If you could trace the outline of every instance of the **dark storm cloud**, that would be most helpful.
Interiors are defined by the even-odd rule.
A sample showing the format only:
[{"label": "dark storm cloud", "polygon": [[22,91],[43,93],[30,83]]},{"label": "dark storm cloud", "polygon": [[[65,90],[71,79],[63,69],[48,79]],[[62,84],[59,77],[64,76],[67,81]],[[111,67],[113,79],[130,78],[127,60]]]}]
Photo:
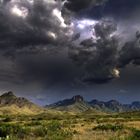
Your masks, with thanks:
[{"label": "dark storm cloud", "polygon": [[140,63],[140,39],[139,32],[137,32],[136,35],[136,39],[133,41],[127,42],[123,47],[120,52],[120,66],[125,66],[130,63],[137,65],[140,65],[139,61]]},{"label": "dark storm cloud", "polygon": [[[80,13],[84,15],[82,16],[93,18],[98,18],[96,17],[100,18],[106,16],[112,16],[116,18],[121,17],[126,17],[128,18],[133,15],[132,14],[138,10],[139,10],[140,5],[140,1],[138,0],[133,1],[135,0],[105,0],[103,1],[99,1],[99,3],[101,2],[101,4],[97,4],[93,5],[92,6],[91,2],[89,8],[84,11],[83,11]],[[89,3],[88,1],[87,3]],[[78,8],[77,9],[78,11]]]},{"label": "dark storm cloud", "polygon": [[[63,28],[61,25],[63,21],[58,20],[53,14],[53,10],[56,9],[55,14],[60,14],[57,16],[61,16],[61,10],[65,20],[64,27],[65,23],[69,23],[68,26],[69,26],[72,19],[78,17],[77,21],[78,20],[83,18],[81,13],[87,13],[87,8],[91,9],[95,7],[94,5],[98,6],[105,1],[99,1],[95,4],[95,0],[69,0],[65,2],[64,7],[62,7],[60,0],[56,1],[50,0],[46,1],[40,0],[36,0],[33,4],[26,0],[18,1],[14,1],[4,1],[0,6],[0,53],[1,59],[0,65],[8,65],[8,67],[2,67],[0,70],[1,73],[0,78],[3,81],[15,82],[16,84],[18,81],[22,84],[37,81],[43,85],[53,85],[54,83],[61,84],[73,83],[77,81],[97,83],[105,83],[119,76],[119,73],[117,69],[121,68],[125,66],[131,62],[138,65],[140,60],[139,59],[139,39],[135,39],[134,41],[126,43],[125,46],[120,46],[118,37],[115,36],[115,34],[118,30],[116,23],[112,23],[110,20],[105,21],[101,21],[94,27],[96,39],[91,38],[86,39],[82,37],[82,41],[79,41],[82,31],[77,33],[74,29],[75,36],[72,38],[66,34],[69,33],[69,27]],[[12,13],[11,12],[11,8],[15,5],[26,8],[28,13],[26,18],[18,16]],[[110,0],[105,3],[107,11],[109,11],[105,13],[110,13],[107,5],[113,5],[115,2],[112,4]],[[70,42],[71,39],[74,42]]]},{"label": "dark storm cloud", "polygon": [[25,56],[24,54],[19,57],[19,59],[16,59],[16,62],[20,68],[21,69],[24,71],[25,81],[31,81],[29,82],[36,81],[36,80],[42,83],[43,86],[57,84],[61,83],[59,84],[66,83],[65,84],[69,81],[73,80],[73,74],[75,73],[75,69],[74,66],[68,58],[68,57],[63,54],[66,53],[62,51],[64,51],[62,48],[60,52],[60,49],[56,52],[56,48],[54,46],[54,50],[50,50],[46,52],[43,52],[39,54],[26,54],[26,58],[23,56]]},{"label": "dark storm cloud", "polygon": [[[67,43],[67,36],[64,34],[67,32],[67,28],[61,28],[61,21],[53,14],[53,10],[56,9],[57,14],[61,9],[61,2],[49,1],[48,2],[41,0],[37,0],[32,3],[26,0],[19,1],[15,0],[9,1],[4,1],[0,3],[0,52],[1,60],[0,64],[8,66],[9,67],[2,67],[0,71],[1,73],[0,78],[2,81],[15,82],[20,81],[24,82],[27,80],[32,81],[35,79],[37,80],[38,78],[46,82],[46,76],[49,72],[45,71],[49,69],[58,62],[58,66],[60,61],[50,64],[54,61],[50,59],[52,58],[44,57],[46,55],[51,55],[51,53],[57,57],[57,53],[60,49],[65,40]],[[12,8],[17,7],[23,8],[28,11],[26,18],[21,16],[21,11],[13,11],[19,13],[12,13]],[[53,48],[50,52],[49,48]],[[50,66],[45,66],[48,64]]]},{"label": "dark storm cloud", "polygon": [[[50,3],[46,3],[42,0],[36,0],[32,5],[29,1],[23,0],[25,1],[18,1],[5,1],[1,4],[0,19],[0,28],[1,32],[0,37],[0,48],[3,56],[7,61],[11,61],[12,65],[8,68],[7,76],[12,74],[14,78],[16,73],[20,70],[20,74],[17,74],[15,81],[29,82],[35,81],[37,80],[45,84],[48,83],[58,82],[61,81],[65,83],[68,81],[72,82],[74,80],[78,77],[81,77],[81,73],[84,73],[85,69],[82,69],[82,72],[78,73],[81,69],[77,65],[73,64],[67,53],[68,51],[67,47],[68,43],[67,37],[65,34],[67,30],[60,27],[60,21],[52,15],[53,10],[56,8],[61,10],[61,4],[54,1],[50,1]],[[18,13],[11,13],[12,8],[16,5],[17,6],[26,8],[28,14],[26,18],[21,17],[14,14]],[[5,76],[5,79],[10,82],[11,80]],[[54,33],[51,37],[48,32]],[[56,37],[57,35],[57,39],[53,38],[55,33]],[[91,1],[89,1],[86,6],[87,7]],[[7,71],[4,67],[2,71]],[[12,68],[15,73],[11,73]],[[56,4],[49,4],[53,2]],[[65,46],[63,44],[65,40]],[[15,68],[14,70],[13,68],[13,64]],[[83,8],[85,7],[80,7]]]},{"label": "dark storm cloud", "polygon": [[67,0],[67,1],[64,6],[66,8],[74,12],[78,12],[82,10],[86,9],[92,6],[98,5],[99,4],[103,4],[101,3],[105,2],[105,0]]},{"label": "dark storm cloud", "polygon": [[82,46],[75,48],[77,47],[72,47],[70,51],[70,56],[74,62],[75,63],[81,67],[82,67],[83,72],[81,76],[81,80],[85,82],[100,83],[105,83],[115,78],[119,77],[120,70],[130,64],[133,64],[133,66],[137,66],[140,65],[140,34],[137,30],[136,35],[132,41],[126,41],[124,45],[120,45],[121,39],[118,38],[120,37],[115,36],[115,33],[117,29],[115,24],[114,24],[109,21],[109,24],[103,21],[96,24],[94,28],[97,39],[96,42],[93,38],[87,39],[81,42],[80,45]]},{"label": "dark storm cloud", "polygon": [[[95,8],[98,7],[102,7],[104,4],[107,0],[66,0],[63,8],[62,11],[63,16],[66,17],[70,16],[70,14],[71,14],[77,17],[89,17],[89,16],[92,12],[95,17],[97,16],[98,18],[99,12],[100,14],[102,8],[101,9]],[[91,11],[91,10],[94,6],[94,12]],[[66,21],[68,21],[67,19]]]},{"label": "dark storm cloud", "polygon": [[[73,53],[73,58],[75,62],[80,62],[80,65],[84,67],[86,71],[88,76],[85,76],[84,81],[89,81],[97,83],[105,83],[109,81],[114,78],[115,78],[112,71],[116,68],[121,70],[122,68],[131,63],[135,65],[139,65],[140,63],[140,52],[139,45],[140,47],[138,35],[136,39],[135,37],[135,33],[139,30],[139,21],[138,17],[139,15],[140,1],[138,0],[135,1],[131,0],[108,0],[102,5],[95,5],[84,10],[83,12],[80,8],[76,10],[72,10],[76,12],[80,12],[79,16],[87,17],[91,19],[101,18],[105,17],[109,18],[113,18],[115,21],[117,26],[116,30],[114,27],[109,27],[107,31],[101,29],[103,28],[96,26],[95,28],[96,32],[96,36],[99,32],[100,35],[99,35],[102,39],[107,36],[106,33],[112,34],[109,30],[110,30],[114,29],[115,33],[118,37],[113,40],[114,41],[109,40],[103,41],[103,43],[98,42],[96,45],[91,38],[85,40],[81,42],[82,48],[83,49],[80,48]],[[88,49],[92,46],[92,50]],[[98,43],[98,47],[97,46]]]},{"label": "dark storm cloud", "polygon": [[118,51],[118,40],[114,36],[110,37],[110,35],[116,31],[116,25],[109,21],[103,21],[99,23],[94,26],[96,37],[98,38],[95,43],[95,40],[93,38],[82,41],[81,44],[83,46],[76,48],[74,46],[70,52],[70,55],[74,62],[76,63],[83,68],[83,73],[82,80],[88,82],[103,83],[108,81],[118,76],[116,72],[117,65]]},{"label": "dark storm cloud", "polygon": [[[17,47],[21,47],[29,45],[36,45],[53,43],[54,44],[58,43],[58,41],[59,40],[61,40],[63,35],[62,34],[64,30],[60,28],[60,23],[57,18],[55,18],[52,14],[53,8],[54,10],[57,6],[58,8],[57,4],[51,5],[47,3],[46,3],[42,0],[38,0],[33,3],[35,4],[32,4],[25,0],[24,0],[20,2],[14,2],[10,1],[5,4],[6,5],[1,5],[0,14],[0,32],[1,30],[0,39],[0,44],[1,48],[6,46]],[[28,14],[26,18],[27,19],[19,17],[11,13],[11,8],[15,5],[26,8],[28,13]],[[59,33],[59,39],[55,41],[52,37],[47,34],[48,31],[54,32],[57,36]]]},{"label": "dark storm cloud", "polygon": [[135,0],[108,0],[105,5],[104,7],[104,11],[102,11],[106,14],[116,16],[125,16],[129,17],[130,15],[131,14],[135,12],[135,11],[139,9],[140,5],[140,1],[138,0],[133,1]]}]

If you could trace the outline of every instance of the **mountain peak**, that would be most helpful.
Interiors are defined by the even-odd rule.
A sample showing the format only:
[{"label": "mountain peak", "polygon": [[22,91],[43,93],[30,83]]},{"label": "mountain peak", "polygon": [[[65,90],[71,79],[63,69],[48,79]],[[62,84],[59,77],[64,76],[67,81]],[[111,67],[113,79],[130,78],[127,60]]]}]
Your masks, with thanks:
[{"label": "mountain peak", "polygon": [[80,95],[75,95],[77,96],[73,96],[72,99],[74,102],[79,102],[84,101],[84,98]]},{"label": "mountain peak", "polygon": [[8,91],[10,92],[7,92],[1,95],[0,98],[0,105],[4,105],[2,106],[7,105],[14,105],[12,104],[19,106],[20,107],[28,105],[29,105],[33,104],[29,101],[28,100],[28,99],[21,97],[19,97],[15,96],[13,92],[12,91]]},{"label": "mountain peak", "polygon": [[106,103],[110,104],[115,105],[120,105],[120,103],[116,100],[111,100]]},{"label": "mountain peak", "polygon": [[8,91],[10,92],[7,92],[1,95],[0,97],[3,98],[3,97],[8,98],[16,98],[16,97],[12,91]]},{"label": "mountain peak", "polygon": [[84,99],[81,95],[77,95],[75,96],[71,97],[73,98],[63,100],[55,103],[45,107],[49,108],[54,109],[61,111],[65,111],[76,112],[84,112],[93,108],[87,103],[89,102],[84,101]]},{"label": "mountain peak", "polygon": [[36,113],[34,114],[44,111],[44,109],[35,104],[31,102],[27,99],[23,97],[19,97],[15,96],[13,92],[12,91],[8,91],[10,92],[7,92],[1,95],[0,98],[0,114],[2,113],[4,114],[8,112],[8,113],[12,112],[10,113],[14,114],[18,113],[25,114],[23,113],[27,114],[27,113],[29,114]]}]

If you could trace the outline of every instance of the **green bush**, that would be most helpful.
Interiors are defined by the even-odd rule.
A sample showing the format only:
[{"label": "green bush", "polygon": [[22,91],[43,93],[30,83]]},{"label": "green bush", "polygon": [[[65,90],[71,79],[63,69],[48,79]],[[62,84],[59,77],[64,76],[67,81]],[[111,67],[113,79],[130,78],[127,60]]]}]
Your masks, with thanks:
[{"label": "green bush", "polygon": [[[1,126],[0,129],[0,137],[3,138],[4,138],[9,134],[10,128],[8,128],[5,126]],[[9,129],[9,130],[8,131],[8,129]]]},{"label": "green bush", "polygon": [[23,127],[19,125],[13,124],[15,125],[10,124],[12,125],[8,124],[4,124],[0,126],[0,138],[6,138],[8,136],[16,136],[18,138],[24,138],[26,134],[27,136],[29,132],[30,134],[29,128],[27,127]]},{"label": "green bush", "polygon": [[61,125],[59,121],[51,121],[51,122],[47,124],[47,127],[48,131],[56,131],[60,130],[62,126]]},{"label": "green bush", "polygon": [[64,130],[62,127],[62,126],[59,121],[54,121],[50,122],[47,126],[47,137],[46,135],[47,139],[48,140],[64,140],[70,138],[72,136],[72,132],[69,130]]},{"label": "green bush", "polygon": [[112,131],[118,131],[124,129],[123,125],[114,125],[110,124],[107,124],[103,125],[99,125],[92,129],[95,130],[107,131],[111,130]]},{"label": "green bush", "polygon": [[41,121],[35,121],[37,120],[33,121],[29,123],[25,124],[28,126],[38,126],[42,124]]},{"label": "green bush", "polygon": [[40,126],[36,128],[34,129],[36,130],[33,130],[34,135],[38,137],[45,137],[47,134],[47,130],[44,126]]},{"label": "green bush", "polygon": [[129,140],[140,140],[140,130],[133,129],[132,132],[132,136],[130,136],[126,139]]},{"label": "green bush", "polygon": [[5,122],[11,122],[13,120],[9,117],[7,117],[2,121]]}]

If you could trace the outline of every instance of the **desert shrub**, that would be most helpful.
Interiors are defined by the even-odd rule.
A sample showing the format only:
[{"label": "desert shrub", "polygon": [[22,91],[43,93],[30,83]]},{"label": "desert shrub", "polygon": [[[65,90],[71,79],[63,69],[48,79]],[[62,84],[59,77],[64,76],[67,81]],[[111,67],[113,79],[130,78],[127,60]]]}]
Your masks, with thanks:
[{"label": "desert shrub", "polygon": [[123,125],[114,125],[110,124],[106,124],[104,125],[99,125],[93,128],[93,130],[97,130],[106,131],[112,130],[110,131],[118,131],[124,129]]},{"label": "desert shrub", "polygon": [[48,131],[56,131],[60,130],[62,126],[60,122],[58,121],[51,121],[51,122],[47,124],[47,127]]},{"label": "desert shrub", "polygon": [[138,138],[140,139],[140,130],[133,130],[133,135]]},{"label": "desert shrub", "polygon": [[79,133],[75,130],[74,129],[73,134],[77,134]]},{"label": "desert shrub", "polygon": [[34,135],[38,137],[45,137],[47,135],[47,131],[46,127],[42,126],[40,126],[36,128],[33,130]]},{"label": "desert shrub", "polygon": [[81,123],[81,127],[84,127],[86,125],[82,124]]},{"label": "desert shrub", "polygon": [[126,140],[140,140],[140,130],[134,129],[132,131],[132,135],[127,138]]},{"label": "desert shrub", "polygon": [[11,122],[13,120],[9,117],[7,117],[2,121],[5,122]]},{"label": "desert shrub", "polygon": [[74,119],[71,121],[71,123],[76,124],[78,123],[78,120]]},{"label": "desert shrub", "polygon": [[72,134],[68,131],[66,130],[62,130],[64,131],[53,132],[55,133],[49,133],[47,136],[47,140],[65,140],[71,137]]},{"label": "desert shrub", "polygon": [[47,139],[48,140],[64,140],[71,137],[72,136],[72,132],[69,130],[64,130],[62,127],[61,123],[58,121],[51,121],[47,126],[47,137],[46,135]]},{"label": "desert shrub", "polygon": [[140,140],[140,130],[139,130],[132,128],[128,128],[131,132],[132,130],[132,134],[128,136],[122,138],[114,137],[109,140]]},{"label": "desert shrub", "polygon": [[29,130],[29,128],[25,127],[23,127],[19,125],[13,124],[15,125],[9,124],[4,124],[0,126],[0,138],[6,138],[8,136],[15,136],[19,138],[24,138],[26,134],[27,135],[30,131]]},{"label": "desert shrub", "polygon": [[33,121],[31,122],[26,124],[26,126],[37,126],[43,124],[39,121]]},{"label": "desert shrub", "polygon": [[71,128],[75,128],[76,127],[74,123],[72,126],[71,124]]},{"label": "desert shrub", "polygon": [[0,129],[0,136],[1,138],[5,138],[9,133],[10,128],[8,128],[5,126],[1,126]]},{"label": "desert shrub", "polygon": [[71,137],[73,133],[74,132],[69,129],[64,129],[64,128],[59,121],[52,121],[48,123],[43,125],[39,125],[40,123],[39,124],[35,121],[32,126],[30,123],[31,126],[26,125],[12,124],[1,124],[0,127],[0,140],[14,140],[27,139],[32,136],[43,138],[47,140],[63,140],[67,139]]}]

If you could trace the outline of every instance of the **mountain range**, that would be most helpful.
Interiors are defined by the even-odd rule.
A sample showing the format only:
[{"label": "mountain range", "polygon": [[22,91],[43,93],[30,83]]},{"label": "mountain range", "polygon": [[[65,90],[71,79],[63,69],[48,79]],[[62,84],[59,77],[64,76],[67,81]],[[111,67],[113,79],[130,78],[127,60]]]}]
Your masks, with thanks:
[{"label": "mountain range", "polygon": [[71,97],[73,98],[63,100],[49,105],[47,105],[44,107],[39,106],[35,104],[27,99],[23,97],[17,97],[14,93],[10,91],[5,93],[0,96],[0,115],[3,114],[37,114],[46,112],[50,113],[67,112],[79,113],[86,112],[91,112],[96,114],[103,113],[116,113],[123,112],[140,111],[140,101],[136,101],[131,103],[132,104],[122,104],[119,102],[115,100],[111,100],[106,102],[104,101],[95,100],[95,99],[90,101],[86,101],[82,96],[78,95]]},{"label": "mountain range", "polygon": [[92,110],[96,111],[95,110],[99,112],[104,112],[108,113],[123,112],[136,111],[140,111],[140,101],[136,101],[131,103],[132,104],[122,104],[119,102],[115,100],[111,100],[106,102],[102,101],[94,100],[89,101],[85,101],[83,97],[79,95],[77,95],[75,96],[70,99],[66,99],[55,103],[45,107],[48,107],[46,108],[56,109],[62,111],[71,111],[75,110],[79,112],[83,112],[87,110]]},{"label": "mountain range", "polygon": [[94,109],[89,103],[85,101],[83,97],[79,95],[75,96],[74,96],[70,99],[66,99],[62,101],[59,101],[53,104],[46,106],[46,108],[53,109],[61,111],[74,112],[81,113],[79,112],[84,112],[88,110],[92,110],[93,111]]}]

